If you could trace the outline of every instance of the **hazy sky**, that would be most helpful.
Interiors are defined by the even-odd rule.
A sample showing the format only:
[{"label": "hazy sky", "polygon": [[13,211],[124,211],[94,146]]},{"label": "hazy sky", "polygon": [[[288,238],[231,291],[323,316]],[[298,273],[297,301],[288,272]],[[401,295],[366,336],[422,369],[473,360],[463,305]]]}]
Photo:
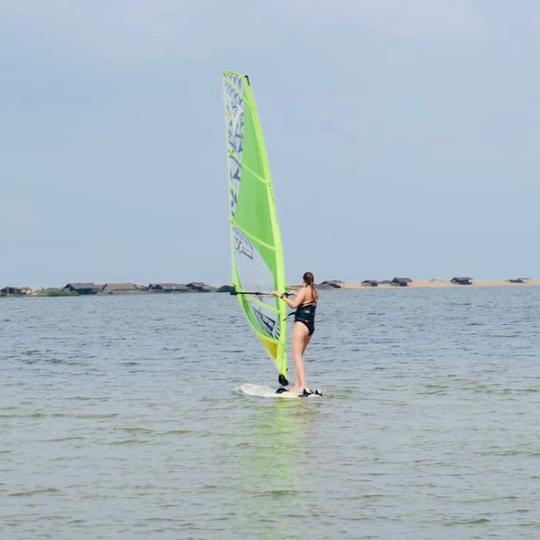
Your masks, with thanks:
[{"label": "hazy sky", "polygon": [[267,144],[283,236],[288,280],[293,283],[307,269],[319,279],[381,279],[401,275],[424,278],[470,275],[474,277],[539,276],[540,126],[540,1],[511,2],[494,0],[399,0],[177,1],[12,1],[0,0],[0,285],[62,286],[69,281],[186,281],[229,282],[229,237],[221,71],[228,68],[250,74]]}]

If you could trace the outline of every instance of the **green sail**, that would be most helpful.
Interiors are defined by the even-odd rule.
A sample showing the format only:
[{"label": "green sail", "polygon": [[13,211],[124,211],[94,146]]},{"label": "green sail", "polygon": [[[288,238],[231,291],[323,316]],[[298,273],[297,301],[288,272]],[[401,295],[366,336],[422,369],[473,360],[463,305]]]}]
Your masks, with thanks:
[{"label": "green sail", "polygon": [[[268,160],[251,86],[248,76],[226,71],[223,75],[225,108],[232,258],[232,281],[237,292],[254,291],[267,293],[276,290],[285,291],[284,258]],[[285,303],[270,295],[239,294],[237,297],[251,327],[274,362],[280,375],[280,381],[287,377],[286,332],[286,308]]]}]

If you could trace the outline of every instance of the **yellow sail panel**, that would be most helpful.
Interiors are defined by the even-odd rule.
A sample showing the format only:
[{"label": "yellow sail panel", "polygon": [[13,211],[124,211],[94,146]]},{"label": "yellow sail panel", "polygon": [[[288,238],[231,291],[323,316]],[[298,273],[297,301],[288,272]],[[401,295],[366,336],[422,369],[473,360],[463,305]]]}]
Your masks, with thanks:
[{"label": "yellow sail panel", "polygon": [[268,352],[270,356],[273,360],[277,360],[278,358],[279,350],[279,346],[277,342],[271,341],[268,340],[261,336],[258,337]]}]

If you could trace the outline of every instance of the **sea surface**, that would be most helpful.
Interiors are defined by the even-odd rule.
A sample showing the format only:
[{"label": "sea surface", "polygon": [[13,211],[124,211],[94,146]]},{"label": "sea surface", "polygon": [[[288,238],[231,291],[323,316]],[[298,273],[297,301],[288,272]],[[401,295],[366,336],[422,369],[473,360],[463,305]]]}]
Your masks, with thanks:
[{"label": "sea surface", "polygon": [[275,370],[244,322],[235,299],[228,294],[188,294],[143,296],[0,299],[0,538],[5,539],[326,539],[330,538],[413,539],[540,539],[540,287],[510,288],[341,291],[321,292],[316,331],[306,357],[308,383],[325,391],[324,398],[294,401],[245,397],[236,390],[243,382],[274,384]]}]

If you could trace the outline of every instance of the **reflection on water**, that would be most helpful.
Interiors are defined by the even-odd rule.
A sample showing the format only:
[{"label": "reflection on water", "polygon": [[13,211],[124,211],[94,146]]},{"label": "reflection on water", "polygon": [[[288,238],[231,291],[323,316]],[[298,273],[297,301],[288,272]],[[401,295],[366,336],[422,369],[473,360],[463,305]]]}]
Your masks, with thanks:
[{"label": "reflection on water", "polygon": [[[312,422],[313,409],[312,404],[303,401],[299,403],[276,399],[268,402],[249,413],[238,429],[238,435],[244,443],[237,447],[236,456],[231,456],[238,464],[237,473],[239,481],[237,490],[242,494],[239,500],[239,529],[244,531],[246,535],[254,535],[261,531],[260,526],[267,516],[271,516],[271,522],[275,525],[268,537],[279,535],[283,537],[293,534],[294,528],[289,517],[302,512],[302,495],[309,482],[309,473],[304,460],[306,445],[313,433]],[[247,398],[246,402],[254,399]]]}]

